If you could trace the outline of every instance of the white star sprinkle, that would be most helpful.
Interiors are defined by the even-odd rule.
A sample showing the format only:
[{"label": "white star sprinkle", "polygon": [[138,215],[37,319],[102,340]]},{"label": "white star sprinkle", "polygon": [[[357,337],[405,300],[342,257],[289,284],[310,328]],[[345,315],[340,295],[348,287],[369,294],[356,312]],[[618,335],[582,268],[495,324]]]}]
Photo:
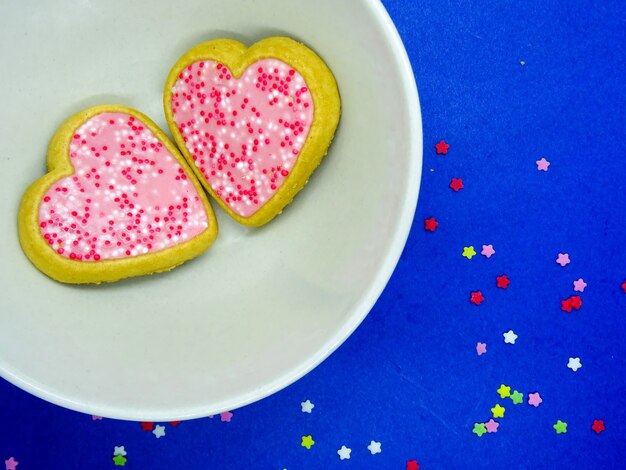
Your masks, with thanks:
[{"label": "white star sprinkle", "polygon": [[337,452],[341,460],[350,459],[351,449],[346,447],[347,446],[343,445],[342,446]]},{"label": "white star sprinkle", "polygon": [[376,441],[372,440],[370,444],[370,445],[367,446],[368,450],[372,453],[370,454],[374,455],[382,452],[381,447],[381,443]]},{"label": "white star sprinkle", "polygon": [[304,402],[301,402],[301,406],[302,412],[307,413],[311,413],[315,405],[309,400],[308,399]]},{"label": "white star sprinkle", "polygon": [[113,455],[116,456],[118,455],[125,456],[127,455],[127,453],[124,446],[115,446]]},{"label": "white star sprinkle", "polygon": [[574,358],[570,357],[568,361],[567,367],[571,369],[571,370],[575,372],[582,367],[582,364],[579,357]]},{"label": "white star sprinkle", "polygon": [[164,436],[166,434],[165,431],[165,426],[160,425],[156,425],[154,430],[152,431],[156,438],[160,438]]},{"label": "white star sprinkle", "polygon": [[504,340],[505,343],[510,344],[515,344],[516,340],[519,337],[512,331],[514,330],[509,330],[509,331],[503,334]]}]

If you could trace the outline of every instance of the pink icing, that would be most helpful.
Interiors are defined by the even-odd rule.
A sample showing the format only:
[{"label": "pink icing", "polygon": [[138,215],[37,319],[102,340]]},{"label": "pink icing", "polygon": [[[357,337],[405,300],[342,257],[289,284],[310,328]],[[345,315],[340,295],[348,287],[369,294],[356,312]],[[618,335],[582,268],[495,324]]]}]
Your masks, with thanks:
[{"label": "pink icing", "polygon": [[90,261],[120,258],[155,252],[188,240],[205,230],[208,225],[208,218],[200,197],[181,166],[153,133],[142,122],[130,115],[121,113],[102,113],[91,118],[76,130],[69,148],[70,161],[74,168],[74,174],[55,182],[45,194],[39,209],[40,232],[57,253],[67,258]]},{"label": "pink icing", "polygon": [[239,79],[235,79],[227,67],[214,61],[200,61],[189,66],[181,73],[172,90],[172,110],[174,120],[189,152],[206,180],[217,195],[236,213],[244,217],[250,217],[271,198],[291,171],[303,146],[313,121],[314,109],[310,93],[302,76],[288,65],[276,59],[263,59],[249,66]]}]

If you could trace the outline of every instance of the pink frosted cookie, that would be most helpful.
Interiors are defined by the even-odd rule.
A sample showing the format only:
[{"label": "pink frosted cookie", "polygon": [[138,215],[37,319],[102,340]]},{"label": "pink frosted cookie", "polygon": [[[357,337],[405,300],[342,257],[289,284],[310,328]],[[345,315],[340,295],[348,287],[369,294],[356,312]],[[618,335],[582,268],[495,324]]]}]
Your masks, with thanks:
[{"label": "pink frosted cookie", "polygon": [[19,239],[25,253],[37,268],[58,281],[69,283],[99,283],[168,270],[200,254],[212,244],[217,234],[217,226],[213,212],[200,186],[177,149],[148,117],[135,110],[120,105],[102,105],[79,112],[64,123],[52,138],[48,150],[48,173],[33,183],[24,194],[19,211]]},{"label": "pink frosted cookie", "polygon": [[251,226],[263,225],[279,214],[303,187],[328,150],[340,117],[340,99],[334,77],[323,61],[307,47],[288,38],[272,37],[256,43],[249,48],[234,40],[218,39],[197,45],[182,56],[172,69],[165,85],[164,104],[168,124],[180,149],[204,186],[223,208],[240,223]]}]

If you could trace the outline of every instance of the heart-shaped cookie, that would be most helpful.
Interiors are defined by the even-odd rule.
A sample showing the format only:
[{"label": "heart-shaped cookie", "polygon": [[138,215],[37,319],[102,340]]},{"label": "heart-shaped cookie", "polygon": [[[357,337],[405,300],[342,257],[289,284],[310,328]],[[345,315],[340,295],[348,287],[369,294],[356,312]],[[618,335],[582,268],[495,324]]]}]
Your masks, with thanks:
[{"label": "heart-shaped cookie", "polygon": [[217,236],[217,224],[212,210],[204,193],[184,159],[173,144],[149,118],[136,110],[118,105],[103,105],[84,110],[71,117],[57,130],[48,147],[48,173],[33,183],[24,194],[18,216],[19,239],[24,252],[36,267],[52,278],[65,283],[99,283],[168,270],[200,254],[210,246]]},{"label": "heart-shaped cookie", "polygon": [[178,145],[204,186],[225,210],[240,223],[250,226],[263,225],[279,214],[303,187],[328,150],[340,117],[340,99],[335,80],[329,68],[313,51],[289,38],[271,37],[256,43],[249,48],[234,40],[218,39],[199,44],[182,56],[170,72],[164,91],[164,108],[169,127]]}]

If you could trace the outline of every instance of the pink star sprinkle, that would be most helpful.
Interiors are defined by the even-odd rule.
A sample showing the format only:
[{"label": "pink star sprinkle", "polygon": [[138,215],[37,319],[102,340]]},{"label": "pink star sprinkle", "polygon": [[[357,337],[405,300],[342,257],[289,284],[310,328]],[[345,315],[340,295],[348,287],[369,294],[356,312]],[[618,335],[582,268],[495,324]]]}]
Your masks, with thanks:
[{"label": "pink star sprinkle", "polygon": [[546,157],[542,157],[540,160],[536,161],[538,171],[548,171],[548,168],[550,164],[551,163],[544,158]]},{"label": "pink star sprinkle", "polygon": [[558,253],[558,256],[555,262],[563,267],[570,263],[569,255],[566,253]]},{"label": "pink star sprinkle", "polygon": [[581,278],[576,281],[573,282],[574,290],[575,291],[579,292],[583,292],[587,285],[582,278]]},{"label": "pink star sprinkle", "polygon": [[486,257],[489,258],[494,254],[495,254],[495,251],[492,245],[490,244],[488,245],[482,245],[482,249],[481,254]]},{"label": "pink star sprinkle", "polygon": [[479,356],[487,352],[486,345],[486,343],[484,343],[478,342],[476,346],[476,351]]},{"label": "pink star sprinkle", "polygon": [[98,420],[102,420],[103,419],[102,416],[92,415],[92,420],[94,421]]},{"label": "pink star sprinkle", "polygon": [[535,407],[538,407],[542,402],[543,401],[538,391],[533,393],[529,393],[528,396],[528,404],[529,404]]},{"label": "pink star sprinkle", "polygon": [[495,421],[492,419],[489,420],[489,421],[485,423],[485,427],[488,433],[496,433],[499,426],[499,423]]},{"label": "pink star sprinkle", "polygon": [[233,413],[229,411],[228,411],[220,414],[221,423],[222,422],[230,422],[233,415]]},{"label": "pink star sprinkle", "polygon": [[7,460],[5,460],[5,465],[6,470],[16,470],[16,468],[19,463],[18,461],[13,458],[15,457],[11,457]]}]

